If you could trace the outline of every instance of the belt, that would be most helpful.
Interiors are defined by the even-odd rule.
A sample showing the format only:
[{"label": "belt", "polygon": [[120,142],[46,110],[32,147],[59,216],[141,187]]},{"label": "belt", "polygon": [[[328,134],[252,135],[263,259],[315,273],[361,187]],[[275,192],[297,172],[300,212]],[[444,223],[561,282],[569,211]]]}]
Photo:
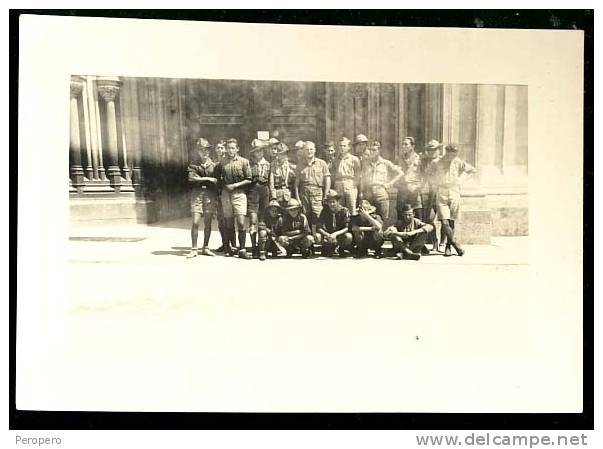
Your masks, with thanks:
[{"label": "belt", "polygon": [[337,178],[335,181],[336,183],[339,182],[348,181],[352,180],[352,181],[356,178],[352,177],[345,177],[341,178]]}]

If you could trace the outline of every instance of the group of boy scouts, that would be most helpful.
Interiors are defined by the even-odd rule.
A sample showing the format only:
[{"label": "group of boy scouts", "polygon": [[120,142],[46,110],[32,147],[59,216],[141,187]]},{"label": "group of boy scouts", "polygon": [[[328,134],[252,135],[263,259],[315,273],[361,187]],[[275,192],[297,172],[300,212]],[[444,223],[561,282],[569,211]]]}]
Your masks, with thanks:
[{"label": "group of boy scouts", "polygon": [[[214,155],[210,157],[212,146],[205,137],[196,140],[196,154],[188,169],[188,180],[192,186],[191,201],[192,225],[191,231],[192,247],[188,257],[216,255],[208,247],[213,216],[217,217],[222,246],[215,251],[245,259],[290,256],[299,252],[303,258],[310,258],[318,252],[325,257],[366,257],[370,254],[381,259],[384,241],[390,240],[396,257],[403,260],[418,260],[432,251],[452,255],[452,249],[461,257],[465,252],[455,239],[455,226],[460,214],[460,188],[465,176],[477,170],[458,156],[458,147],[453,144],[444,146],[436,140],[430,140],[423,151],[417,152],[414,137],[405,137],[402,142],[400,159],[395,164],[381,156],[381,143],[359,134],[352,143],[347,137],[325,143],[322,159],[317,157],[315,142],[299,140],[295,145],[297,165],[289,162],[289,147],[274,137],[267,141],[255,139],[251,142],[250,160],[239,156],[239,145],[236,139],[222,140],[213,145]],[[394,225],[384,228],[384,222],[390,218],[389,188],[397,188],[397,220]],[[199,249],[197,244],[200,221],[204,222],[203,246]],[[436,218],[442,223],[439,243],[434,224]],[[251,237],[252,253],[246,251],[246,233]]]}]

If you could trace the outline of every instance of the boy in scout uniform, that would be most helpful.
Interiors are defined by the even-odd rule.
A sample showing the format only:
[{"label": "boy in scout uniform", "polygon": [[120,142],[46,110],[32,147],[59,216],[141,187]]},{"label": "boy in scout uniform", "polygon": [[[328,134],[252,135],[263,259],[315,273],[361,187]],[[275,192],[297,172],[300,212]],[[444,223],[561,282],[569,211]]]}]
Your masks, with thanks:
[{"label": "boy in scout uniform", "polygon": [[300,251],[303,258],[308,258],[311,254],[311,248],[314,243],[314,239],[312,235],[307,217],[302,212],[300,202],[292,197],[285,208],[286,212],[283,217],[280,235],[277,240],[278,244],[282,246],[286,251],[289,258],[297,251]]},{"label": "boy in scout uniform", "polygon": [[277,257],[280,252],[287,252],[277,241],[278,237],[281,233],[283,219],[281,215],[281,208],[279,203],[275,200],[271,200],[262,219],[258,224],[259,232],[259,260],[263,261],[266,260],[266,255],[268,251],[271,253],[272,257]]},{"label": "boy in scout uniform", "polygon": [[[421,188],[421,196],[422,208],[420,216],[418,218],[427,223],[434,225],[435,217],[437,213],[436,204],[437,182],[430,173],[429,166],[439,158],[439,150],[441,146],[438,140],[433,139],[428,142],[422,155],[421,162],[421,171],[423,175],[423,182]],[[433,251],[439,251],[438,240],[435,227],[430,234],[427,241],[433,244]]]},{"label": "boy in scout uniform", "polygon": [[321,212],[318,221],[318,232],[316,240],[322,240],[322,246],[321,255],[327,257],[331,257],[337,248],[340,257],[346,257],[352,249],[353,241],[353,237],[349,230],[350,222],[350,211],[339,203],[339,194],[335,190],[331,190],[327,193],[326,200],[326,205]]},{"label": "boy in scout uniform", "polygon": [[404,173],[403,177],[397,186],[398,190],[397,197],[397,213],[399,217],[402,211],[402,207],[406,204],[410,204],[416,213],[420,213],[422,206],[421,187],[423,182],[421,168],[421,159],[415,150],[415,141],[413,137],[405,137],[402,142],[401,149],[401,155],[398,164]]},{"label": "boy in scout uniform", "polygon": [[313,234],[316,232],[316,226],[323,204],[326,194],[330,190],[331,182],[331,174],[325,161],[315,157],[316,148],[314,142],[308,141],[304,145],[305,153],[305,159],[302,163],[297,165],[295,185],[295,196],[302,206],[303,212],[307,215]]},{"label": "boy in scout uniform", "polygon": [[422,254],[428,254],[424,245],[428,234],[433,230],[433,226],[425,223],[414,217],[413,207],[409,204],[402,206],[401,214],[395,225],[391,226],[384,232],[384,236],[390,239],[397,257],[401,260],[419,260]]},{"label": "boy in scout uniform", "polygon": [[458,157],[458,147],[454,144],[450,144],[445,146],[445,154],[439,159],[431,164],[429,168],[430,175],[433,175],[437,183],[437,190],[436,203],[438,220],[440,220],[447,239],[444,256],[452,256],[451,245],[460,257],[466,252],[455,240],[455,223],[460,219],[461,197],[460,192],[461,186],[465,176],[477,172],[474,167]]},{"label": "boy in scout uniform", "polygon": [[270,192],[270,199],[276,200],[282,207],[286,206],[288,202],[293,196],[295,189],[296,169],[296,165],[289,162],[288,152],[289,152],[287,145],[281,142],[276,147],[276,157],[270,166],[270,178],[269,182]]},{"label": "boy in scout uniform", "polygon": [[188,181],[192,185],[191,198],[191,212],[192,216],[191,237],[192,243],[191,250],[187,257],[192,258],[198,255],[197,243],[199,226],[201,221],[201,217],[203,217],[204,227],[204,239],[201,254],[211,256],[215,255],[208,247],[211,234],[211,229],[212,219],[216,212],[217,194],[217,180],[214,173],[215,168],[215,164],[209,157],[209,151],[211,146],[207,140],[203,138],[199,138],[196,143],[196,156],[191,162],[188,167]]},{"label": "boy in scout uniform", "polygon": [[270,194],[269,184],[270,174],[270,164],[264,157],[264,150],[267,145],[259,139],[254,139],[251,144],[251,184],[247,193],[247,211],[249,219],[249,232],[252,243],[252,254],[255,258],[259,257],[259,250],[257,244],[258,221],[262,219],[268,205]]},{"label": "boy in scout uniform", "polygon": [[[239,149],[237,140],[233,138],[227,140],[226,145],[226,158],[216,168],[217,178],[222,186],[221,197],[223,212],[225,223],[225,232],[229,237],[228,242],[234,238],[235,230],[235,223],[238,230],[239,252],[239,257],[245,259],[249,258],[245,250],[246,236],[246,227],[245,218],[247,214],[247,196],[246,189],[251,183],[252,176],[250,164],[248,160],[238,155]],[[233,256],[233,250],[229,244],[226,250],[226,256]]]},{"label": "boy in scout uniform", "polygon": [[347,207],[352,215],[357,215],[358,186],[360,185],[361,173],[361,166],[360,159],[350,153],[350,147],[351,141],[346,137],[342,137],[339,142],[339,152],[333,164],[332,176],[334,177],[334,183],[335,189],[339,195],[343,206]]},{"label": "boy in scout uniform", "polygon": [[378,215],[385,221],[389,219],[389,197],[388,190],[401,179],[404,174],[402,170],[390,161],[381,157],[380,152],[381,145],[379,141],[373,141],[370,146],[370,156],[368,161],[363,161],[361,183],[362,199],[366,199],[376,207]]},{"label": "boy in scout uniform", "polygon": [[376,212],[376,208],[366,200],[362,200],[358,209],[359,214],[351,218],[351,227],[354,238],[354,243],[356,247],[356,252],[355,256],[358,258],[367,257],[369,249],[374,251],[374,255],[377,260],[382,257],[382,246],[384,242],[383,231],[383,220]]},{"label": "boy in scout uniform", "polygon": [[[218,227],[222,242],[222,245],[215,251],[220,253],[225,252],[227,246],[236,247],[236,239],[234,235],[231,236],[227,234],[221,199],[221,186],[218,180],[217,203],[217,217]],[[219,164],[225,160],[226,156],[226,140],[219,140],[214,147],[216,165]]]}]

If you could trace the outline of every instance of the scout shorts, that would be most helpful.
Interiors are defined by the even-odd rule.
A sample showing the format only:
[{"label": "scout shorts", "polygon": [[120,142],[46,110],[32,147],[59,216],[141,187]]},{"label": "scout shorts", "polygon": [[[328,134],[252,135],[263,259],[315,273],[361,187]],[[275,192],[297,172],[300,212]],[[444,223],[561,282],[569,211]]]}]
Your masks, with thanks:
[{"label": "scout shorts", "polygon": [[300,195],[301,203],[306,215],[311,216],[315,219],[319,216],[323,208],[323,192],[322,188],[313,186],[305,186]]},{"label": "scout shorts", "polygon": [[191,214],[198,213],[202,215],[205,214],[213,214],[216,212],[217,202],[217,194],[215,190],[207,189],[194,189],[191,193]]},{"label": "scout shorts", "polygon": [[354,180],[350,179],[346,179],[342,180],[335,181],[335,189],[339,195],[341,199],[340,200],[342,206],[347,207],[352,215],[357,215],[357,204],[358,190],[355,185]]},{"label": "scout shorts", "polygon": [[262,185],[253,185],[249,190],[247,194],[247,213],[253,213],[263,215],[268,205],[269,199],[269,190],[268,186]]},{"label": "scout shorts", "polygon": [[237,215],[247,215],[247,194],[243,190],[239,190],[229,191],[227,189],[223,189],[221,195],[221,200],[223,215],[224,218],[230,218]]},{"label": "scout shorts", "polygon": [[440,188],[437,193],[436,200],[437,216],[438,220],[458,220],[460,217],[460,192],[456,189],[444,189]]},{"label": "scout shorts", "polygon": [[364,193],[364,197],[374,206],[376,207],[377,213],[384,221],[389,219],[389,194],[387,190],[382,186],[370,186]]}]

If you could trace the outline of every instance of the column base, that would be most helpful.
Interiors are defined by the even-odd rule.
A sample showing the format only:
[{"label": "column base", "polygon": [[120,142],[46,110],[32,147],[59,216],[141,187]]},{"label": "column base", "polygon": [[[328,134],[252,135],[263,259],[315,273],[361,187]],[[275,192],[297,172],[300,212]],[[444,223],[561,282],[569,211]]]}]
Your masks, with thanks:
[{"label": "column base", "polygon": [[75,226],[90,225],[96,226],[101,225],[127,224],[130,223],[146,224],[154,222],[153,206],[153,202],[145,200],[136,199],[133,193],[127,194],[121,194],[120,196],[114,195],[72,197],[70,200],[70,223]]},{"label": "column base", "polygon": [[460,218],[455,229],[455,237],[459,243],[470,244],[490,244],[492,233],[492,214],[488,204],[488,196],[484,190],[476,188],[468,188],[461,192],[461,213]]},{"label": "column base", "polygon": [[114,191],[110,184],[107,180],[103,180],[97,179],[99,180],[89,180],[86,184],[83,190],[84,193],[106,193],[110,192],[113,193]]}]

